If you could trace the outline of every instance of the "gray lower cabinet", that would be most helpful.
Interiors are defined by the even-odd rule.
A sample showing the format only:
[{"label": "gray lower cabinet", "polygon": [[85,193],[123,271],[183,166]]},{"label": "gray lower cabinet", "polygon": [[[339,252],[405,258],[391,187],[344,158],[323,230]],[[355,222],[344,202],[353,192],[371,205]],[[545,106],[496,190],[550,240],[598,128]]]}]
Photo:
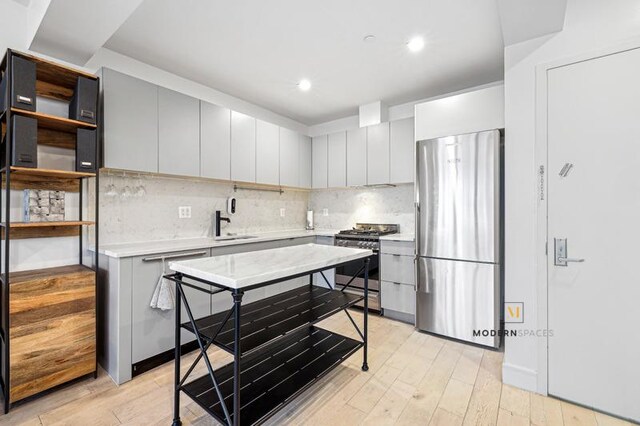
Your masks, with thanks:
[{"label": "gray lower cabinet", "polygon": [[103,97],[102,119],[104,135],[104,150],[103,167],[144,172],[158,172],[158,87],[150,83],[115,71],[107,68],[103,68],[101,81]]},{"label": "gray lower cabinet", "polygon": [[231,179],[231,111],[227,108],[200,101],[200,176],[202,177],[226,180]]},{"label": "gray lower cabinet", "polygon": [[414,165],[415,151],[414,126],[414,117],[390,122],[390,162],[390,183],[405,183],[414,182]]},{"label": "gray lower cabinet", "polygon": [[[174,318],[173,311],[163,311],[151,308],[150,304],[154,291],[163,268],[161,257],[171,257],[175,260],[180,260],[260,250],[312,243],[316,240],[314,236],[269,241],[226,246],[123,258],[116,258],[100,255],[100,279],[98,303],[99,324],[101,328],[101,338],[99,342],[98,359],[100,364],[118,385],[131,380],[134,365],[174,348]],[[229,309],[233,301],[227,291],[211,296],[185,286],[185,293],[196,318]],[[246,292],[242,304],[247,304],[263,298],[304,285],[309,285],[310,277],[306,276]],[[183,344],[193,340],[193,335],[184,331],[181,335]],[[185,322],[188,318],[183,306],[182,313]]]},{"label": "gray lower cabinet", "polygon": [[160,87],[158,91],[158,130],[158,151],[159,155],[158,168],[159,173],[189,176],[200,176],[200,100],[171,90]]},{"label": "gray lower cabinet", "polygon": [[311,188],[312,184],[312,144],[311,137],[304,135],[299,135],[299,185],[297,186],[304,188]]},{"label": "gray lower cabinet", "polygon": [[[323,271],[324,279],[321,273],[315,273],[313,277],[313,283],[318,286],[325,287],[335,287],[335,268],[333,269]],[[315,240],[315,244],[330,245],[334,245],[334,237],[330,236],[317,236]]]},{"label": "gray lower cabinet", "polygon": [[231,179],[235,181],[252,182],[256,182],[256,119],[247,115],[232,110],[231,117]]},{"label": "gray lower cabinet", "polygon": [[256,182],[264,184],[278,185],[280,172],[279,153],[279,137],[280,130],[278,126],[261,120],[256,120]]},{"label": "gray lower cabinet", "polygon": [[415,322],[415,307],[416,303],[415,284],[415,267],[414,242],[396,241],[388,241],[382,240],[380,249],[381,305],[386,316],[411,323]]},{"label": "gray lower cabinet", "polygon": [[[174,310],[164,311],[150,307],[150,303],[160,276],[163,272],[163,264],[166,268],[166,261],[156,260],[158,255],[134,257],[133,261],[131,297],[131,360],[133,364],[174,348]],[[211,311],[211,305],[208,297],[203,297],[203,293],[188,287],[184,287],[185,295],[189,301],[193,314],[196,318],[209,315]],[[171,257],[177,260],[185,260],[208,256],[211,251],[207,249],[162,254],[161,256]],[[181,336],[183,344],[195,339],[193,334],[183,330]],[[183,305],[182,313],[184,320],[188,318]],[[169,283],[172,289],[175,288],[173,283]],[[166,272],[170,272],[167,267]]]}]

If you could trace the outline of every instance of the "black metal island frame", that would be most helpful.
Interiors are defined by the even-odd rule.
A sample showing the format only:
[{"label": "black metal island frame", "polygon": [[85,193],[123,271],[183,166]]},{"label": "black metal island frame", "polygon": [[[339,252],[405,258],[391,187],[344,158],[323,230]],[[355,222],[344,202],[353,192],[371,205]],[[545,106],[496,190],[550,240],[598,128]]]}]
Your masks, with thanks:
[{"label": "black metal island frame", "polygon": [[[170,263],[169,267],[175,272],[165,276],[176,284],[175,329],[174,425],[180,425],[180,391],[187,395],[218,421],[228,425],[246,425],[262,423],[361,348],[363,352],[362,370],[367,371],[367,335],[368,265],[373,254],[370,250],[310,244],[300,246],[279,248]],[[204,292],[207,296],[228,291],[232,302],[229,310],[200,318],[194,318],[184,291],[185,286]],[[365,295],[349,293],[350,282],[338,289],[331,286],[323,271],[353,262],[361,262],[362,266],[352,280],[359,276],[364,278]],[[309,275],[309,284],[245,305],[241,302],[246,291]],[[313,325],[341,311],[345,312],[362,340],[356,340]],[[200,353],[182,378],[180,372],[181,328],[194,332]],[[233,362],[214,370],[206,351],[212,344],[233,355]],[[364,300],[363,322],[361,331],[347,309]],[[194,369],[202,359],[208,372],[203,376],[186,383]],[[329,287],[313,286],[313,273],[320,273]],[[185,308],[188,320],[182,324],[181,305]]]}]

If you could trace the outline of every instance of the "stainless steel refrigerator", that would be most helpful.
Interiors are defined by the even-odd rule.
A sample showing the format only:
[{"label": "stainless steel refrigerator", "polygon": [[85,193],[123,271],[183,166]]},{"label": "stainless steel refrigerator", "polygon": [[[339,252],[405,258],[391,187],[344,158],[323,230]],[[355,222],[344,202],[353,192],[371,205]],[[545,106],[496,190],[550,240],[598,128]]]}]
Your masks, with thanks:
[{"label": "stainless steel refrigerator", "polygon": [[416,211],[417,297],[416,324],[418,329],[486,346],[500,347],[502,288],[502,144],[500,130],[492,130],[477,133],[420,141],[416,144]]}]

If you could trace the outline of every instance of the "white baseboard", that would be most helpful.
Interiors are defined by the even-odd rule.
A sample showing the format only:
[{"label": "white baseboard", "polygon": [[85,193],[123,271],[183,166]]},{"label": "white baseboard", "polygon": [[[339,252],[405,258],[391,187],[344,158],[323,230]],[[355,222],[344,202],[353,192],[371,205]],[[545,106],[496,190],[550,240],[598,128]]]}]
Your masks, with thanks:
[{"label": "white baseboard", "polygon": [[536,393],[538,392],[537,385],[537,371],[507,363],[503,363],[502,374],[503,383]]}]

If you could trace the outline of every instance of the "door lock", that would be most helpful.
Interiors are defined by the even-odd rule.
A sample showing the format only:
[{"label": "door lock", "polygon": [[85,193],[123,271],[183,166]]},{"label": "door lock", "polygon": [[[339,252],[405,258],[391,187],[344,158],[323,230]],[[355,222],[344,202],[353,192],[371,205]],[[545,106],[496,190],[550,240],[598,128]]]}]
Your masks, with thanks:
[{"label": "door lock", "polygon": [[581,263],[586,260],[582,258],[571,258],[567,257],[567,238],[554,238],[554,266],[568,266],[568,262]]}]

